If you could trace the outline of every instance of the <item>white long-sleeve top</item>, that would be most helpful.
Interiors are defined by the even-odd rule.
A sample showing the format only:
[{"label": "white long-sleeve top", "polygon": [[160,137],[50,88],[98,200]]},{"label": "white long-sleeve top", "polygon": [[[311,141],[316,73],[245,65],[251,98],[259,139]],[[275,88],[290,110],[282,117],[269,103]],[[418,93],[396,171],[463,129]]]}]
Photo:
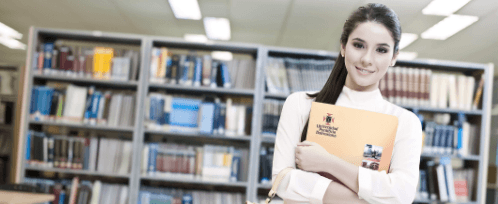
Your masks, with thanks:
[{"label": "white long-sleeve top", "polygon": [[[359,198],[371,203],[407,204],[413,202],[419,177],[419,168],[422,140],[422,130],[420,121],[415,114],[383,99],[379,89],[367,92],[356,91],[344,86],[342,91],[335,105],[393,115],[398,117],[398,125],[389,172],[372,170],[359,166],[358,178],[359,182]],[[275,147],[272,172],[273,182],[281,170],[287,167],[295,168],[295,149],[300,141],[302,132],[308,118],[311,107],[311,103],[314,99],[307,96],[305,92],[297,92],[290,95],[285,101],[278,126]],[[287,204],[298,203],[304,203],[321,204],[325,193],[331,180],[315,173],[294,169],[285,176],[277,191],[277,195],[284,199]],[[357,124],[360,129],[361,124]]]}]

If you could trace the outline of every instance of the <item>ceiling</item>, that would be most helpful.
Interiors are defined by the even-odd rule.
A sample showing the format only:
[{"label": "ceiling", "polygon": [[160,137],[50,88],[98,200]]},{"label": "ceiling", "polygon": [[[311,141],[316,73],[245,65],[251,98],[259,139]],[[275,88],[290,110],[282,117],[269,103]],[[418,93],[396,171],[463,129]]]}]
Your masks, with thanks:
[{"label": "ceiling", "polygon": [[[232,35],[231,41],[238,42],[257,43],[266,45],[337,51],[339,47],[338,43],[344,21],[353,10],[372,1],[358,0],[337,1],[333,0],[198,0],[203,17],[224,17],[230,20]],[[183,37],[185,33],[196,34],[205,34],[202,21],[179,20],[174,17],[167,0],[86,0],[82,1],[72,0],[0,0],[0,21],[23,34],[22,42],[27,44],[29,26],[69,29],[91,30],[164,36]],[[498,64],[498,0],[472,0],[455,14],[479,16],[479,21],[444,41],[419,39],[402,50],[418,52],[419,58],[437,59]],[[420,34],[445,17],[424,15],[420,12],[432,0],[379,0],[375,3],[382,3],[393,9],[398,15],[404,32]],[[26,56],[26,50],[12,50],[0,44],[0,63],[7,64],[24,65]]]}]

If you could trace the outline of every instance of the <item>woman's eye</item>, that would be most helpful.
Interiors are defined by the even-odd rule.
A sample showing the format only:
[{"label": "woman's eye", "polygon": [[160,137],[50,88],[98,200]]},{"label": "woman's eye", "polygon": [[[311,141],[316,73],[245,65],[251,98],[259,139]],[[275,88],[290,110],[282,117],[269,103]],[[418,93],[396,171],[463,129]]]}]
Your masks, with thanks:
[{"label": "woman's eye", "polygon": [[381,53],[386,53],[389,51],[387,49],[383,48],[378,48],[377,51]]},{"label": "woman's eye", "polygon": [[353,43],[353,46],[357,48],[363,48],[363,44],[359,43]]}]

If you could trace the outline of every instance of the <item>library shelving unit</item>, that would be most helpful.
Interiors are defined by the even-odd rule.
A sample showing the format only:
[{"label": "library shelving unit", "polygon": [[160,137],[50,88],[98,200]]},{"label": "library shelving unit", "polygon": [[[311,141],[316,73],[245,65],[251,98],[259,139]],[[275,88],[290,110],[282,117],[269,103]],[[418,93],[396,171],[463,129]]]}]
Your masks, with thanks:
[{"label": "library shelving unit", "polygon": [[[13,141],[15,115],[17,98],[18,83],[18,73],[19,67],[11,65],[0,65],[0,71],[6,74],[5,76],[10,76],[10,81],[9,88],[11,93],[0,93],[0,101],[5,108],[2,114],[3,121],[0,125],[0,131],[3,135],[0,135],[0,144],[0,162],[0,169],[3,173],[0,176],[0,184],[8,182],[10,168],[13,162],[12,157],[11,151],[5,151],[7,150],[11,150],[14,148],[8,148],[9,143]],[[7,114],[7,110],[9,110],[9,114]],[[9,118],[6,117],[9,116]]]},{"label": "library shelving unit", "polygon": [[[23,96],[21,116],[19,123],[20,131],[18,140],[20,143],[18,147],[17,164],[16,183],[22,182],[27,175],[43,175],[49,172],[49,175],[57,174],[66,177],[78,176],[84,179],[96,180],[99,179],[115,181],[122,183],[126,183],[130,188],[136,185],[136,178],[139,174],[139,165],[133,165],[140,161],[133,160],[139,157],[133,156],[131,160],[131,170],[129,174],[106,173],[95,171],[54,168],[47,168],[40,166],[36,166],[28,165],[26,159],[26,151],[27,133],[32,127],[55,126],[78,130],[99,131],[108,134],[117,133],[131,135],[127,139],[132,141],[132,150],[138,149],[140,135],[141,131],[140,126],[140,118],[136,117],[131,122],[134,126],[124,127],[117,127],[101,125],[92,125],[47,121],[38,121],[30,118],[30,108],[31,94],[32,90],[35,85],[43,85],[48,82],[59,82],[68,83],[85,86],[93,86],[110,90],[127,91],[133,92],[137,100],[133,107],[134,115],[138,115],[141,110],[141,98],[143,98],[142,88],[144,79],[143,69],[146,44],[144,36],[128,34],[67,30],[31,27],[30,31],[27,54],[25,75],[21,77],[24,79],[23,90]],[[134,47],[137,51],[139,56],[138,73],[138,79],[134,79],[126,81],[102,80],[86,77],[80,77],[61,75],[46,75],[38,71],[33,58],[40,44],[56,40],[62,40],[86,44],[90,47],[93,46],[104,46],[108,45],[115,46]],[[136,199],[131,191],[128,196]]]},{"label": "library shelving unit", "polygon": [[[462,113],[467,117],[470,122],[480,125],[478,138],[479,142],[478,149],[479,155],[460,156],[454,155],[439,155],[422,153],[421,159],[438,160],[443,157],[447,157],[464,162],[465,167],[473,168],[476,172],[475,185],[469,191],[472,200],[465,203],[485,203],[485,198],[487,180],[489,139],[491,99],[493,76],[493,64],[484,64],[460,62],[437,60],[413,60],[409,61],[403,60],[398,60],[395,66],[419,68],[426,68],[435,71],[445,71],[462,73],[468,76],[473,76],[477,83],[481,76],[485,78],[480,109],[476,110],[461,110],[446,108],[437,108],[399,105],[402,107],[411,111],[415,110],[421,113],[433,114],[438,113],[450,113],[454,119],[458,113]],[[265,64],[268,57],[283,58],[308,59],[328,59],[335,60],[337,57],[337,53],[331,53],[324,51],[315,50],[293,49],[277,47],[266,47]],[[275,134],[270,134],[262,133],[262,127],[258,125],[260,141],[257,148],[274,145],[275,139]],[[267,98],[285,101],[288,95],[265,93],[264,89],[259,91]],[[265,196],[267,191],[271,188],[271,184],[262,184],[257,182],[258,196]],[[431,200],[415,200],[415,203],[431,203],[436,202]],[[260,77],[261,83],[265,83],[265,71],[262,71]],[[267,67],[263,66],[263,70]]]},{"label": "library shelving unit", "polygon": [[[129,187],[129,204],[135,204],[139,198],[139,191],[141,187],[152,186],[186,189],[201,189],[227,191],[244,192],[247,200],[256,201],[259,195],[267,195],[270,185],[258,183],[260,147],[274,145],[275,135],[262,134],[263,103],[265,99],[272,99],[285,100],[287,95],[265,93],[265,63],[268,57],[281,57],[336,60],[337,53],[324,51],[262,46],[263,45],[226,42],[203,43],[189,42],[179,38],[100,32],[51,29],[31,27],[26,62],[26,72],[22,78],[24,82],[20,123],[18,146],[20,150],[16,158],[17,172],[16,182],[22,182],[27,172],[48,172],[100,179],[118,179],[122,182],[127,182]],[[42,126],[61,126],[74,129],[123,133],[132,135],[132,146],[133,150],[130,174],[120,175],[90,171],[34,167],[26,165],[26,135],[30,127],[39,127]],[[207,94],[219,96],[239,96],[251,98],[252,102],[251,135],[243,137],[228,137],[224,135],[204,135],[193,133],[176,133],[157,130],[150,130],[144,127],[145,107],[145,100],[148,94],[156,91],[194,96]],[[134,126],[130,127],[111,127],[99,125],[66,124],[54,122],[38,121],[31,120],[29,114],[31,92],[34,84],[42,84],[48,81],[68,82],[76,84],[92,85],[113,89],[135,91],[136,95]],[[248,149],[248,161],[247,180],[236,182],[209,182],[200,180],[151,176],[142,174],[141,170],[142,162],[142,149],[152,136],[186,143],[231,145]],[[110,43],[136,46],[140,48],[140,61],[137,81],[124,82],[83,78],[43,75],[34,71],[33,58],[37,48],[40,43],[52,38],[72,40],[94,43]],[[149,79],[152,51],[153,47],[164,47],[182,50],[197,50],[201,52],[222,51],[228,51],[237,54],[250,55],[255,61],[254,89],[231,89],[198,87],[153,83]],[[479,154],[465,157],[452,156],[456,159],[461,159],[476,170],[477,176],[472,203],[483,203],[487,172],[488,141],[491,104],[490,103],[493,65],[429,60],[400,61],[396,65],[411,67],[422,67],[437,70],[449,70],[463,73],[469,76],[480,76],[484,73],[485,81],[481,110],[467,111],[417,107],[403,107],[411,110],[415,109],[420,112],[456,114],[462,112],[475,122],[481,125],[480,129]],[[421,158],[438,159],[437,155],[422,154]]]}]

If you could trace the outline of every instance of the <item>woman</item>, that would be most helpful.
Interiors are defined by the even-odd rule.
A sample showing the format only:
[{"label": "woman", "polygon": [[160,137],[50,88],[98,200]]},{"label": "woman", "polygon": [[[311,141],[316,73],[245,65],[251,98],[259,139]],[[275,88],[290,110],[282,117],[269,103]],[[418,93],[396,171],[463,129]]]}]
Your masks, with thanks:
[{"label": "woman", "polygon": [[[419,175],[419,166],[422,141],[421,137],[422,131],[421,124],[416,115],[383,99],[379,88],[379,82],[385,74],[389,66],[394,66],[398,52],[401,30],[399,21],[395,12],[381,4],[370,4],[365,7],[361,7],[353,13],[345,23],[340,40],[341,50],[333,69],[327,81],[322,90],[314,94],[309,94],[302,92],[293,93],[287,98],[282,111],[277,131],[272,174],[274,180],[280,171],[288,167],[298,167],[286,175],[276,193],[288,203],[412,203],[414,199]],[[311,104],[314,101],[387,114],[396,116],[399,122],[389,172],[380,172],[356,166],[328,153],[324,148],[313,142],[305,141]],[[362,124],[357,124],[360,129]]]}]

